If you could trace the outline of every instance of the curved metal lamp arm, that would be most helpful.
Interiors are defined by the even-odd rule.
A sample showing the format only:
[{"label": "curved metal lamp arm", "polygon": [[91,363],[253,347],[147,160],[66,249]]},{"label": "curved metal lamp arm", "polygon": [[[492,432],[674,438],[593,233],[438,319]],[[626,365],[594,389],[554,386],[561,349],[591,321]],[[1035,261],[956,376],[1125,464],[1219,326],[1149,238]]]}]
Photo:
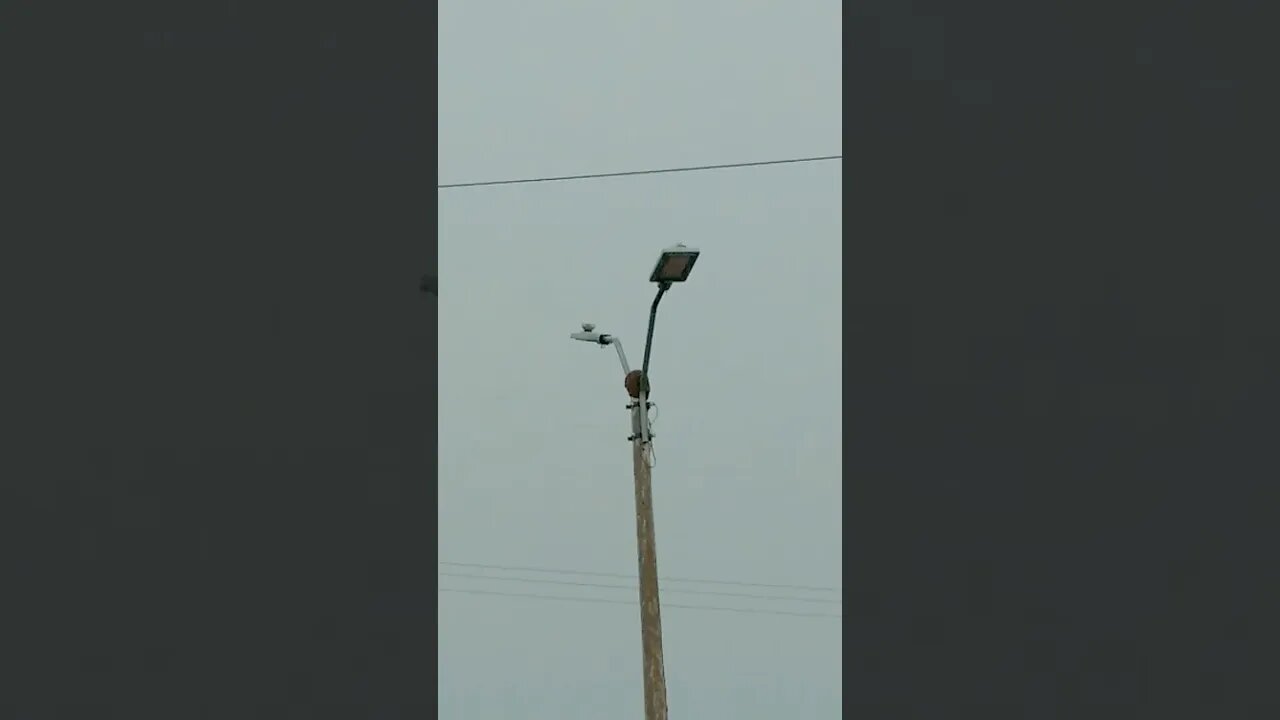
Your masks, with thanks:
[{"label": "curved metal lamp arm", "polygon": [[658,290],[651,306],[648,327],[641,371],[646,384],[649,376],[650,359],[658,306],[665,293],[671,288],[671,282],[660,282]]},{"label": "curved metal lamp arm", "polygon": [[610,344],[614,346],[622,368],[624,376],[631,372],[629,365],[620,340],[615,337],[610,336]]}]

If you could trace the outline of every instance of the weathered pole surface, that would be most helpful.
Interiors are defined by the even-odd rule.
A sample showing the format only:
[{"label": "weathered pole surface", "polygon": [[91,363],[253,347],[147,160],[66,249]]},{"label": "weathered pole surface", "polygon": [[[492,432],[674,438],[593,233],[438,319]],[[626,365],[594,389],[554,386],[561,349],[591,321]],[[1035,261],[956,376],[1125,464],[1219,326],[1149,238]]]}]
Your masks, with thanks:
[{"label": "weathered pole surface", "polygon": [[[632,439],[636,508],[636,521],[639,574],[639,593],[643,656],[645,720],[667,720],[667,697],[663,656],[662,629],[656,551],[656,538],[652,500],[651,470],[645,440],[639,436]],[[647,393],[641,391],[634,412],[647,413]]]}]

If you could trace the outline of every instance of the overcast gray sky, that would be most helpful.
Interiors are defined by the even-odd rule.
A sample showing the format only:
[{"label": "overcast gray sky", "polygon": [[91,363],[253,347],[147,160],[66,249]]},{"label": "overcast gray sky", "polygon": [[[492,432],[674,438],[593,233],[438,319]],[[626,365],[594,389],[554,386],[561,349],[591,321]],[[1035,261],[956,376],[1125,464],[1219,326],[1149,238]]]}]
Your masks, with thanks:
[{"label": "overcast gray sky", "polygon": [[[635,574],[635,538],[626,399],[615,355],[567,339],[583,320],[622,338],[634,365],[639,365],[652,288],[646,277],[661,247],[681,241],[705,252],[688,284],[675,287],[662,303],[651,370],[657,404],[655,490],[660,572],[663,576],[802,586],[840,587],[841,581],[841,162],[576,182],[439,191],[440,359],[440,561]],[[833,0],[778,2],[454,2],[439,5],[439,178],[446,183],[837,154],[841,153],[841,5]],[[629,605],[441,592],[439,616],[439,710],[442,718],[624,719],[642,717],[638,608]],[[672,718],[837,718],[841,710],[841,619],[676,608],[697,605],[839,615],[839,604],[676,593],[688,589],[840,600],[841,594],[668,582],[663,586],[666,665]],[[635,591],[446,576],[440,587],[630,602]],[[627,579],[509,572],[441,565],[439,572],[626,585]]]}]

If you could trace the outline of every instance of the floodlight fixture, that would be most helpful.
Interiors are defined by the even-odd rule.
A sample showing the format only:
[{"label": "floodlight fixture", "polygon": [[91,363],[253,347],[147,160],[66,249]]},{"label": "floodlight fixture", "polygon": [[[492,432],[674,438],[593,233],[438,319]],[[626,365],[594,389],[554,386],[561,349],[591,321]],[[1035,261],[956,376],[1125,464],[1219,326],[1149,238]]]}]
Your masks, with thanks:
[{"label": "floodlight fixture", "polygon": [[651,274],[650,281],[662,284],[667,284],[686,281],[700,253],[697,249],[680,244],[676,244],[663,250]]}]

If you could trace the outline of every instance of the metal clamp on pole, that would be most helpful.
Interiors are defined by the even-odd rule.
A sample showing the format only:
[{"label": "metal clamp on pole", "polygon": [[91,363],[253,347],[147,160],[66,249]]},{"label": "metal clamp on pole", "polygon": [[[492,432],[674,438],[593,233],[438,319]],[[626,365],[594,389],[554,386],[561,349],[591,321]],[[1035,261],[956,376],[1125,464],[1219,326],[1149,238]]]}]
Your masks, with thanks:
[{"label": "metal clamp on pole", "polygon": [[648,410],[653,406],[647,400],[650,389],[647,380],[641,370],[634,370],[627,373],[624,378],[624,385],[632,401],[626,407],[631,411],[632,427],[632,435],[628,437],[629,441],[640,440],[643,444],[648,445],[653,437],[648,419]]}]

